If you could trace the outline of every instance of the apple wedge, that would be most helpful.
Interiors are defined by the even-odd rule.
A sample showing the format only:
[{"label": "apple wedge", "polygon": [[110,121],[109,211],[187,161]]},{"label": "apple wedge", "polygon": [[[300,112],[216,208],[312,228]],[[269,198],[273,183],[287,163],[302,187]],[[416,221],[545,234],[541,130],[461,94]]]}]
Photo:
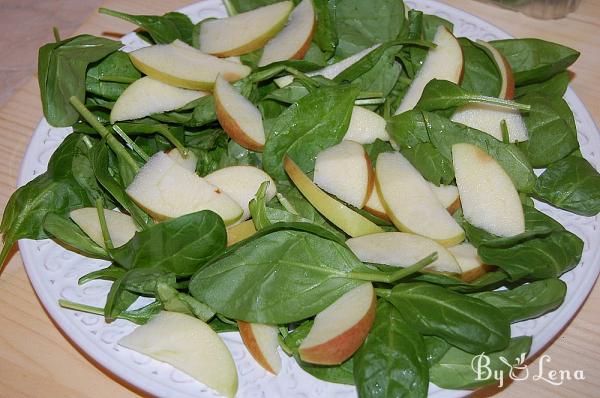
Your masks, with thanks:
[{"label": "apple wedge", "polygon": [[277,34],[285,25],[293,6],[293,1],[284,1],[261,7],[226,18],[210,20],[202,23],[200,27],[200,50],[205,53],[223,57],[242,55],[263,47],[267,41]]},{"label": "apple wedge", "polygon": [[438,200],[447,210],[451,215],[460,208],[460,199],[457,186],[451,185],[443,185],[437,186],[430,182],[428,182],[432,191]]},{"label": "apple wedge", "polygon": [[240,145],[248,149],[255,151],[262,151],[265,143],[265,135],[261,113],[254,105],[226,81],[223,77],[219,76],[216,81],[214,88],[214,95],[217,118],[222,127],[231,138]]},{"label": "apple wedge", "polygon": [[212,210],[223,218],[226,225],[231,224],[239,220],[243,213],[242,208],[231,198],[219,189],[193,172],[185,169],[163,152],[159,152],[150,158],[140,170],[126,190],[127,194],[141,207],[148,211],[153,217],[159,220],[178,217],[187,214],[203,210]]},{"label": "apple wedge", "polygon": [[503,54],[487,42],[481,40],[477,40],[477,43],[486,48],[493,58],[497,66],[501,76],[502,83],[500,92],[498,96],[500,98],[511,100],[514,98],[515,88],[515,82],[511,66]]},{"label": "apple wedge", "polygon": [[376,113],[360,106],[354,106],[353,109],[348,129],[343,139],[357,142],[360,144],[369,144],[374,142],[378,139],[385,141],[391,140],[386,130],[386,123],[385,119]]},{"label": "apple wedge", "polygon": [[175,42],[170,44],[159,44],[142,48],[129,53],[130,58],[135,67],[152,78],[173,86],[197,90],[211,90],[218,75],[222,75],[227,81],[236,81],[248,75],[252,71],[249,67],[238,63],[225,60],[204,53],[182,42]]},{"label": "apple wedge", "polygon": [[448,248],[448,250],[455,258],[461,270],[461,279],[466,282],[470,282],[476,279],[486,273],[488,266],[484,264],[479,256],[476,248],[471,243],[464,242],[464,243]]},{"label": "apple wedge", "polygon": [[377,217],[381,218],[381,219],[389,221],[389,217],[387,214],[379,196],[378,189],[377,191],[376,186],[374,186],[368,199],[363,208],[365,210]]},{"label": "apple wedge", "polygon": [[409,233],[397,232],[385,232],[348,239],[346,243],[351,250],[361,261],[366,262],[383,264],[401,267],[406,267],[415,263],[433,253],[437,251],[438,259],[423,269],[427,271],[461,274],[461,270],[457,261],[449,251],[438,243],[431,239],[421,236]]},{"label": "apple wedge", "polygon": [[401,231],[415,233],[432,239],[445,246],[452,246],[461,242],[464,238],[464,231],[438,200],[429,184],[404,156],[397,152],[388,152],[379,154],[376,165],[376,185],[380,197],[388,215],[396,227]]},{"label": "apple wedge", "polygon": [[238,326],[241,338],[249,352],[254,358],[264,369],[273,374],[278,374],[281,369],[281,359],[276,349],[279,345],[278,338],[278,331],[277,326],[254,323],[250,323],[242,321],[237,321]]},{"label": "apple wedge", "polygon": [[188,151],[185,156],[176,148],[170,150],[167,152],[168,156],[183,168],[195,173],[198,159],[196,155],[192,151]]},{"label": "apple wedge", "polygon": [[128,120],[142,118],[154,114],[169,111],[180,108],[190,102],[209,94],[202,91],[190,90],[172,86],[147,76],[137,80],[127,87],[123,93],[119,96],[112,109],[110,115],[110,122],[113,123],[124,120]]},{"label": "apple wedge", "polygon": [[347,292],[332,304],[316,315],[313,325],[308,334],[299,347],[299,354],[301,359],[306,362],[324,365],[334,365],[342,363],[354,354],[368,335],[374,321],[376,309],[376,296],[371,283],[365,283]]},{"label": "apple wedge", "polygon": [[302,59],[310,47],[316,24],[315,12],[312,0],[302,0],[293,10],[290,15],[286,26],[264,46],[263,53],[257,66],[261,67],[279,61],[284,61],[290,59]]},{"label": "apple wedge", "polygon": [[451,120],[454,122],[463,124],[467,126],[484,132],[501,141],[503,140],[503,136],[501,124],[503,120],[506,122],[509,142],[520,142],[528,140],[528,131],[524,121],[519,111],[515,109],[509,109],[498,105],[490,104],[471,104],[461,107],[452,115]]},{"label": "apple wedge", "polygon": [[[120,247],[129,241],[139,229],[135,224],[132,218],[128,215],[116,211],[105,209],[104,214],[109,234],[114,247]],[[69,213],[70,217],[95,243],[104,248],[106,248],[98,215],[97,209],[89,207],[73,210]]]},{"label": "apple wedge", "polygon": [[361,144],[356,142],[343,140],[338,144],[321,151],[316,157],[313,182],[318,186],[325,191],[335,196],[339,199],[357,208],[362,208],[370,196],[374,183],[374,175],[372,166],[368,155]]},{"label": "apple wedge", "polygon": [[503,237],[513,236],[525,231],[525,225],[523,209],[518,193],[510,178],[499,164],[483,150],[473,144],[460,143],[452,146],[452,154],[457,184],[461,200],[464,217],[469,223],[490,233]]},{"label": "apple wedge", "polygon": [[192,316],[174,312],[162,311],[145,324],[137,327],[133,332],[119,340],[118,344],[126,348],[142,353],[160,361],[168,363],[221,394],[227,397],[234,397],[237,391],[238,379],[235,363],[227,347],[220,338],[207,324]]},{"label": "apple wedge", "polygon": [[313,183],[310,179],[287,155],[284,160],[284,168],[292,181],[309,202],[326,218],[349,235],[353,237],[360,236],[384,231],[379,226],[364,217],[330,196]]},{"label": "apple wedge", "polygon": [[217,187],[236,202],[243,210],[243,214],[240,220],[244,220],[250,217],[249,206],[250,200],[254,198],[260,186],[263,182],[268,181],[269,185],[266,194],[267,201],[271,200],[277,193],[276,186],[271,177],[261,169],[251,166],[233,166],[220,169],[209,174],[204,177],[209,183]]},{"label": "apple wedge", "polygon": [[422,94],[424,88],[432,79],[447,80],[458,84],[462,76],[463,68],[463,57],[462,50],[460,45],[452,33],[448,31],[446,27],[440,25],[437,30],[433,42],[437,47],[429,50],[427,55],[420,69],[417,73],[395,113],[398,114],[413,109],[418,102]]},{"label": "apple wedge", "polygon": [[232,226],[227,228],[227,246],[230,246],[255,234],[256,230],[253,220],[248,220]]}]

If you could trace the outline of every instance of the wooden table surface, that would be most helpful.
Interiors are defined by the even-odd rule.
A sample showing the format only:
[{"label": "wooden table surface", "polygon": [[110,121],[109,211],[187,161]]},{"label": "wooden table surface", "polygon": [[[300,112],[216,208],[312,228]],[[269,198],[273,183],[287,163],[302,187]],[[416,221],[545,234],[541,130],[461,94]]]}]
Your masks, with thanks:
[{"label": "wooden table surface", "polygon": [[[124,385],[108,373],[97,367],[64,336],[44,311],[32,289],[23,267],[17,248],[0,279],[0,397],[135,397],[142,393]],[[591,112],[597,124],[600,122],[600,22],[600,1],[584,0],[577,12],[557,21],[542,21],[469,0],[455,0],[446,2],[481,17],[518,37],[537,37],[561,43],[579,50],[583,54],[571,70],[576,73],[572,86]],[[556,396],[598,396],[600,389],[600,289],[598,282],[585,304],[567,328],[543,353],[551,356],[551,362],[543,364],[544,372],[554,369],[583,370],[585,381],[567,381],[561,386],[553,386],[545,382],[532,380],[515,382],[502,391],[488,390],[476,394],[481,397],[493,394],[509,397]],[[0,108],[0,208],[3,209],[14,188],[24,151],[34,129],[42,115],[37,81],[33,77]],[[132,13],[159,14],[189,4],[190,0],[172,0],[168,2],[157,0],[106,0],[104,6]],[[94,13],[86,19],[82,19],[78,33],[127,32],[134,28],[131,24]],[[532,374],[538,373],[540,357],[529,367]]]}]

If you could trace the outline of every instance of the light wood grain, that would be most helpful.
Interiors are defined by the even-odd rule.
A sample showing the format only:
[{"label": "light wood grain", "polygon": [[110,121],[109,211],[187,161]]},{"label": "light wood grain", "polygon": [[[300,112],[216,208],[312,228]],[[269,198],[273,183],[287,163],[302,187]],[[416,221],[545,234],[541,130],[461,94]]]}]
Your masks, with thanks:
[{"label": "light wood grain", "polygon": [[[44,311],[31,288],[19,255],[15,253],[0,279],[0,397],[104,397],[119,398],[140,396],[92,363],[63,336]],[[582,51],[581,57],[572,69],[576,76],[573,87],[592,113],[597,123],[600,119],[600,94],[596,88],[600,78],[600,3],[592,0],[584,1],[579,10],[567,18],[556,21],[539,21],[508,11],[469,0],[446,1],[484,19],[519,37],[538,37],[562,43]],[[597,397],[600,389],[600,318],[597,313],[600,303],[600,289],[597,284],[587,301],[574,320],[544,353],[551,355],[552,363],[543,365],[545,369],[584,369],[586,381],[569,381],[559,388],[540,381],[515,382],[497,395],[509,397],[558,396],[568,397],[581,396]],[[42,114],[36,80],[31,79],[0,110],[0,206],[2,210],[14,190],[21,159],[30,137]],[[126,1],[106,0],[104,6],[135,13],[158,14],[186,5],[189,1],[130,0]],[[132,29],[131,24],[94,13],[80,27],[79,31],[98,35],[106,31],[126,32]],[[539,358],[531,366],[531,373],[537,373]],[[488,390],[484,394],[494,394],[495,390]]]}]

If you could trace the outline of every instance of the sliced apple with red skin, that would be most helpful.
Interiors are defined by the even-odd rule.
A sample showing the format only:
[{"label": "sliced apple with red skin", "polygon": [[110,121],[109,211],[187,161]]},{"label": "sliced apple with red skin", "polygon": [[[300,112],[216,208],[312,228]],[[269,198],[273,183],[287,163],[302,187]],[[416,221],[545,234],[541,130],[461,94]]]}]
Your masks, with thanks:
[{"label": "sliced apple with red skin", "polygon": [[470,282],[485,274],[490,267],[483,262],[479,256],[476,248],[472,244],[465,242],[455,246],[448,248],[448,250],[455,258],[461,270],[461,279],[466,282]]},{"label": "sliced apple with red skin", "polygon": [[427,83],[434,79],[447,80],[459,84],[463,71],[463,57],[462,50],[460,45],[452,33],[448,31],[446,27],[440,25],[432,42],[437,45],[436,48],[430,49],[421,67],[414,78],[410,86],[395,113],[398,114],[413,109],[418,102]]},{"label": "sliced apple with red skin", "polygon": [[359,106],[354,106],[351,116],[350,122],[346,133],[343,139],[357,142],[361,144],[370,144],[374,142],[378,139],[384,141],[389,141],[390,139],[389,135],[386,130],[386,123],[385,119],[376,113]]},{"label": "sliced apple with red skin", "polygon": [[511,100],[514,98],[515,86],[514,76],[510,64],[501,52],[487,42],[481,40],[477,40],[478,44],[486,48],[493,58],[497,66],[501,76],[501,88],[498,97],[504,99]]},{"label": "sliced apple with red skin", "polygon": [[135,67],[147,75],[168,85],[196,90],[211,90],[218,75],[222,75],[226,81],[236,81],[248,75],[252,71],[249,67],[238,63],[225,60],[202,52],[182,42],[177,41],[170,44],[158,44],[142,48],[129,53],[130,58]]},{"label": "sliced apple with red skin", "polygon": [[215,171],[209,174],[204,177],[208,182],[217,187],[231,198],[236,201],[243,210],[243,214],[240,220],[244,220],[250,217],[249,206],[250,200],[254,198],[261,184],[266,181],[269,182],[266,194],[266,198],[267,202],[273,198],[277,192],[276,185],[270,176],[262,170],[256,167],[242,165],[244,166],[236,166],[226,167]]},{"label": "sliced apple with red skin", "polygon": [[158,220],[168,219],[203,210],[212,210],[223,218],[226,225],[231,224],[239,220],[243,213],[242,209],[236,202],[217,187],[213,185],[193,172],[185,169],[163,152],[159,152],[150,158],[140,170],[126,190],[127,194],[141,207]]},{"label": "sliced apple with red skin", "polygon": [[251,236],[256,233],[256,229],[253,220],[247,220],[235,225],[229,226],[227,229],[227,246],[230,246]]},{"label": "sliced apple with red skin", "polygon": [[322,190],[315,184],[311,180],[287,155],[284,159],[284,168],[292,181],[309,202],[326,218],[339,228],[352,237],[365,235],[384,231],[381,228],[369,220],[330,196]]},{"label": "sliced apple with red skin", "polygon": [[235,56],[245,54],[263,47],[267,41],[277,34],[285,25],[293,6],[293,1],[284,1],[261,7],[225,18],[205,21],[200,27],[200,50],[205,53],[223,57]]},{"label": "sliced apple with red skin", "polygon": [[447,210],[451,215],[460,208],[460,199],[457,187],[453,185],[444,185],[442,184],[438,186],[430,182],[429,183],[430,187],[438,200]]},{"label": "sliced apple with red skin", "polygon": [[[104,214],[109,234],[114,247],[120,247],[129,241],[139,229],[130,216],[116,211],[105,209]],[[70,211],[70,217],[95,243],[104,248],[106,248],[98,215],[97,209],[89,207]]]},{"label": "sliced apple with red skin", "polygon": [[142,118],[153,114],[160,113],[177,109],[201,97],[208,95],[208,93],[202,91],[190,90],[172,86],[147,76],[137,80],[127,87],[124,91],[118,98],[113,107],[110,114],[110,122],[114,123],[118,121]]},{"label": "sliced apple with red skin", "polygon": [[253,151],[262,151],[265,143],[265,135],[262,117],[261,113],[255,106],[224,79],[219,75],[214,88],[214,94],[217,119],[225,131],[235,142],[244,147]]},{"label": "sliced apple with red skin", "polygon": [[356,142],[344,140],[338,144],[321,151],[317,156],[315,162],[314,176],[313,180],[315,184],[325,191],[335,196],[339,199],[357,208],[362,208],[366,202],[373,188],[374,182],[374,175],[372,166],[368,155],[362,145]]},{"label": "sliced apple with red skin", "polygon": [[250,323],[242,321],[237,321],[240,335],[244,344],[250,353],[259,364],[266,370],[274,374],[278,374],[281,369],[281,359],[276,349],[279,345],[278,338],[278,331],[277,326],[254,323]]},{"label": "sliced apple with red skin", "polygon": [[461,270],[457,261],[449,251],[434,240],[421,236],[409,233],[397,232],[385,232],[348,239],[346,243],[351,250],[361,261],[366,262],[384,264],[393,266],[404,267],[412,265],[433,253],[437,253],[437,259],[432,263],[424,268],[425,271],[441,272],[457,274],[461,274]]},{"label": "sliced apple with red skin", "polygon": [[368,199],[363,208],[365,210],[375,216],[387,221],[390,221],[389,216],[388,216],[379,196],[378,189],[377,191],[376,186],[374,186]]},{"label": "sliced apple with red skin", "polygon": [[301,359],[306,362],[324,365],[337,365],[351,357],[367,337],[374,321],[376,309],[376,296],[371,283],[365,283],[347,292],[332,304],[316,315],[314,322],[308,334],[299,347],[299,354]]},{"label": "sliced apple with red skin", "polygon": [[302,0],[294,9],[291,13],[286,26],[264,46],[263,52],[258,64],[259,67],[267,65],[274,62],[283,61],[290,59],[302,59],[308,50],[310,46],[316,25],[315,11],[312,0]]},{"label": "sliced apple with red skin", "polygon": [[218,335],[205,323],[195,317],[175,312],[161,311],[145,324],[137,327],[133,332],[119,340],[118,344],[171,365],[180,370],[226,397],[234,397],[238,387],[238,379],[236,365],[227,347]]},{"label": "sliced apple with red skin", "polygon": [[179,149],[175,148],[170,150],[167,152],[168,156],[172,159],[178,164],[187,170],[195,173],[196,169],[198,159],[196,155],[192,151],[188,151],[186,155],[183,155]]},{"label": "sliced apple with red skin", "polygon": [[438,200],[427,181],[421,175],[410,163],[407,159],[398,152],[386,152],[379,155],[376,165],[376,185],[380,197],[388,215],[394,224],[399,230],[424,236],[432,239],[445,246],[453,246],[464,240],[464,231]]},{"label": "sliced apple with red skin", "polygon": [[490,233],[503,237],[513,236],[525,231],[524,213],[518,192],[510,178],[498,162],[483,150],[473,144],[460,143],[452,146],[452,153],[457,185],[459,191],[464,217],[469,223]]}]

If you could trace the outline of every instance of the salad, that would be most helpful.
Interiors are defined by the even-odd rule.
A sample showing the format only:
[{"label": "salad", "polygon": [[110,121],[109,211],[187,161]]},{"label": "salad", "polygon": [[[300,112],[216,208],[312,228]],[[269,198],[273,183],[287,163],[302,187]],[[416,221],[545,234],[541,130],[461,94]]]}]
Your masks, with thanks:
[{"label": "salad", "polygon": [[[568,286],[558,278],[579,263],[584,241],[534,207],[533,198],[577,215],[592,216],[600,212],[600,174],[581,156],[573,114],[562,97],[570,80],[567,68],[579,57],[578,51],[539,39],[515,39],[484,42],[454,36],[451,22],[406,7],[401,0],[352,0],[250,1],[226,0],[229,17],[193,22],[177,11],[160,16],[131,15],[101,8],[100,12],[133,22],[148,46],[126,53],[121,42],[83,34],[44,45],[39,51],[39,81],[45,118],[53,126],[74,129],[50,158],[47,171],[16,191],[9,200],[0,227],[4,240],[0,264],[18,239],[52,239],[70,250],[109,262],[107,267],[81,276],[80,285],[99,279],[113,281],[103,309],[61,300],[61,307],[103,315],[107,323],[121,318],[141,325],[118,343],[177,367],[227,397],[237,392],[236,363],[217,333],[237,330],[253,358],[270,373],[279,374],[285,353],[305,371],[324,381],[354,385],[360,397],[427,396],[429,383],[448,389],[472,389],[498,382],[493,378],[480,378],[470,367],[476,355],[487,353],[491,371],[503,370],[530,351],[531,336],[511,336],[510,324],[542,315],[561,306]],[[152,298],[150,305],[135,305],[140,297]]]}]

